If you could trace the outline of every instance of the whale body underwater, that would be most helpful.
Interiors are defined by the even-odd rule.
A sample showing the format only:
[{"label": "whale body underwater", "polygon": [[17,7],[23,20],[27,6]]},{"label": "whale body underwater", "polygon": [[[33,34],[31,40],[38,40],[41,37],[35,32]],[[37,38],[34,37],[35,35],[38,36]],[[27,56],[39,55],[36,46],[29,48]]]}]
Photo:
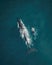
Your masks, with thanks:
[{"label": "whale body underwater", "polygon": [[[29,32],[27,28],[23,22],[22,19],[17,19],[17,27],[19,30],[20,35],[22,39],[23,39],[25,44],[27,47],[28,48],[31,50],[27,52],[30,53],[36,51],[37,51],[34,47],[33,49],[34,44],[32,42],[32,38],[30,36]],[[33,34],[37,31],[33,31],[32,29],[32,32],[35,32]]]}]

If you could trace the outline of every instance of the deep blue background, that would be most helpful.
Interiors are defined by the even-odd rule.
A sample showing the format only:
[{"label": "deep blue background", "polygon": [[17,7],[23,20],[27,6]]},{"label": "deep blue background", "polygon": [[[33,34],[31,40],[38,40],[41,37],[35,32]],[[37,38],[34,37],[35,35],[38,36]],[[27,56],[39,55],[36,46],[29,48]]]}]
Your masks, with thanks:
[{"label": "deep blue background", "polygon": [[[52,0],[0,0],[0,65],[52,65]],[[35,46],[38,50],[38,52],[36,52],[29,54],[26,53],[26,49],[27,49],[24,43],[21,39],[19,35],[19,33],[17,29],[16,21],[17,17],[21,17],[23,21],[26,25],[26,26],[30,25],[28,26],[36,26],[36,27],[38,30],[39,36],[38,34],[38,39],[36,41]]]}]

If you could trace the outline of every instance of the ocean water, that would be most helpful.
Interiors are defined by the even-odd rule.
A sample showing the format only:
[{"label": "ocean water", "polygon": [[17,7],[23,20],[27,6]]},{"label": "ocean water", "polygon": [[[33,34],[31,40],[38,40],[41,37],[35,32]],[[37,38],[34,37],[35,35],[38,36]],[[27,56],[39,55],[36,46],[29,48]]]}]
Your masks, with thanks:
[{"label": "ocean water", "polygon": [[[52,65],[52,0],[0,0],[0,65]],[[16,21],[17,23],[17,17],[23,18],[22,19],[24,23],[27,27],[31,27],[33,26],[37,28],[38,30],[38,36],[37,40],[32,43],[36,46],[33,46],[39,51],[28,54],[27,52],[27,48],[26,45],[25,45],[23,40],[20,38],[19,31],[18,32]]]}]

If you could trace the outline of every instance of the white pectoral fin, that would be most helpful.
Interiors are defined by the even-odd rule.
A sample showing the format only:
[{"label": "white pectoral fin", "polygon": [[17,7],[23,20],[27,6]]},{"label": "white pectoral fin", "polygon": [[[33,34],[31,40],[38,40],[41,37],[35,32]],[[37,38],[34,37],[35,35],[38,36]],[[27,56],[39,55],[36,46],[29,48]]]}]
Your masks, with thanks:
[{"label": "white pectoral fin", "polygon": [[24,34],[20,35],[23,37],[21,38],[24,38]]},{"label": "white pectoral fin", "polygon": [[24,38],[24,33],[23,35],[20,31],[20,35],[23,40]]}]

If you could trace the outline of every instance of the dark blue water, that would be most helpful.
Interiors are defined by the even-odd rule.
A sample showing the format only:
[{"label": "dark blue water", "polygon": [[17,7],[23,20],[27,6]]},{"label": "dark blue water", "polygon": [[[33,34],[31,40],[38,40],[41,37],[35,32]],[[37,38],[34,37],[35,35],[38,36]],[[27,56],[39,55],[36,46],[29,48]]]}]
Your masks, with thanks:
[{"label": "dark blue water", "polygon": [[[52,0],[42,0],[44,1],[40,0],[28,0],[30,1],[26,0],[2,0],[2,1],[0,0],[0,65],[52,65]],[[36,41],[34,41],[34,44],[35,46],[38,50],[38,52],[30,53],[32,54],[27,54],[27,49],[25,43],[24,45],[24,41],[20,38],[19,32],[18,32],[16,23],[17,21],[16,22],[17,17],[21,17],[23,21],[27,27],[30,26],[35,26],[38,30],[38,37]]]}]

